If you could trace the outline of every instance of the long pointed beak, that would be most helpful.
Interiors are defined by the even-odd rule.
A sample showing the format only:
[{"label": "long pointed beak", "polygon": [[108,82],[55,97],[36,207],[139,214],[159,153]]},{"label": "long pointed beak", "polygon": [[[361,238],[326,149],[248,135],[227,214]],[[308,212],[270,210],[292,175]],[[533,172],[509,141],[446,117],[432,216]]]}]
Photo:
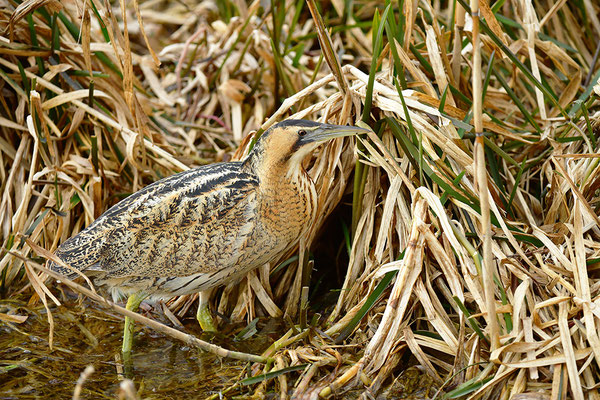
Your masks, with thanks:
[{"label": "long pointed beak", "polygon": [[321,142],[333,139],[335,138],[348,136],[365,133],[369,131],[366,129],[354,126],[347,126],[327,124],[323,124],[315,129],[308,131],[306,135],[300,140],[305,143],[316,142]]}]

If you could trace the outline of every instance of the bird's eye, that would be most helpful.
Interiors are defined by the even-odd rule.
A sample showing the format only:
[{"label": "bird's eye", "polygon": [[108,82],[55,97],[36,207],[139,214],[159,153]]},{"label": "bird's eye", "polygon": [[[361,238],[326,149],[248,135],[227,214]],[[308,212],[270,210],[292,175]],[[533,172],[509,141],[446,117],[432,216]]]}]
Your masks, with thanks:
[{"label": "bird's eye", "polygon": [[299,130],[298,133],[299,136],[305,136],[307,134],[306,130]]}]

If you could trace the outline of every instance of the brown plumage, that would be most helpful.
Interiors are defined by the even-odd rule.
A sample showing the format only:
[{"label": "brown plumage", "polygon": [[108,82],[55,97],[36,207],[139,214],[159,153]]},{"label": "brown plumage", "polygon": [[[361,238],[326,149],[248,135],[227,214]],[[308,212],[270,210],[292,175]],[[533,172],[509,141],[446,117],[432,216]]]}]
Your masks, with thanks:
[{"label": "brown plumage", "polygon": [[[315,218],[316,194],[313,182],[301,166],[302,160],[322,142],[332,138],[366,132],[360,128],[323,124],[302,120],[288,120],[275,125],[264,133],[245,160],[209,165],[189,170],[158,181],[133,194],[111,208],[80,233],[64,242],[55,254],[66,263],[93,278],[95,283],[109,287],[114,296],[140,293],[161,298],[203,291],[241,277],[249,271],[271,261],[297,243]],[[73,272],[51,262],[52,269],[70,277],[76,276]]]}]

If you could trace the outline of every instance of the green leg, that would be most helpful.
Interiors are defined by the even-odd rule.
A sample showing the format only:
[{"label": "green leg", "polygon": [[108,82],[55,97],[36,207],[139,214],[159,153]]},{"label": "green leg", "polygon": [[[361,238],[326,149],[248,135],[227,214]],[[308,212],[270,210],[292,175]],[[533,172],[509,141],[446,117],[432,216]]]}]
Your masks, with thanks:
[{"label": "green leg", "polygon": [[[132,348],[134,326],[134,322],[130,317],[125,317],[125,322],[122,348],[122,352],[126,354],[130,353]],[[138,310],[139,306],[146,296],[137,293],[129,296],[126,306],[126,309],[134,312]]]},{"label": "green leg", "polygon": [[203,331],[210,332],[216,332],[217,330],[216,325],[215,325],[211,314],[209,308],[209,301],[211,290],[199,292],[199,304],[197,312],[196,317]]}]

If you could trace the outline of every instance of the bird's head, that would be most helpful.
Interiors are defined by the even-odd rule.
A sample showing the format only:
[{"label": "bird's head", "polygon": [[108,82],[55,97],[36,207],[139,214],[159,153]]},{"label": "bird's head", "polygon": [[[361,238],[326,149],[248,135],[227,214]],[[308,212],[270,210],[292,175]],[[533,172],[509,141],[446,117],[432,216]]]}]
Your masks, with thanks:
[{"label": "bird's head", "polygon": [[278,123],[267,130],[256,143],[250,155],[257,168],[284,168],[287,175],[299,171],[304,158],[320,145],[325,142],[335,138],[369,132],[360,127],[326,124],[305,120],[293,120],[289,119]]}]

